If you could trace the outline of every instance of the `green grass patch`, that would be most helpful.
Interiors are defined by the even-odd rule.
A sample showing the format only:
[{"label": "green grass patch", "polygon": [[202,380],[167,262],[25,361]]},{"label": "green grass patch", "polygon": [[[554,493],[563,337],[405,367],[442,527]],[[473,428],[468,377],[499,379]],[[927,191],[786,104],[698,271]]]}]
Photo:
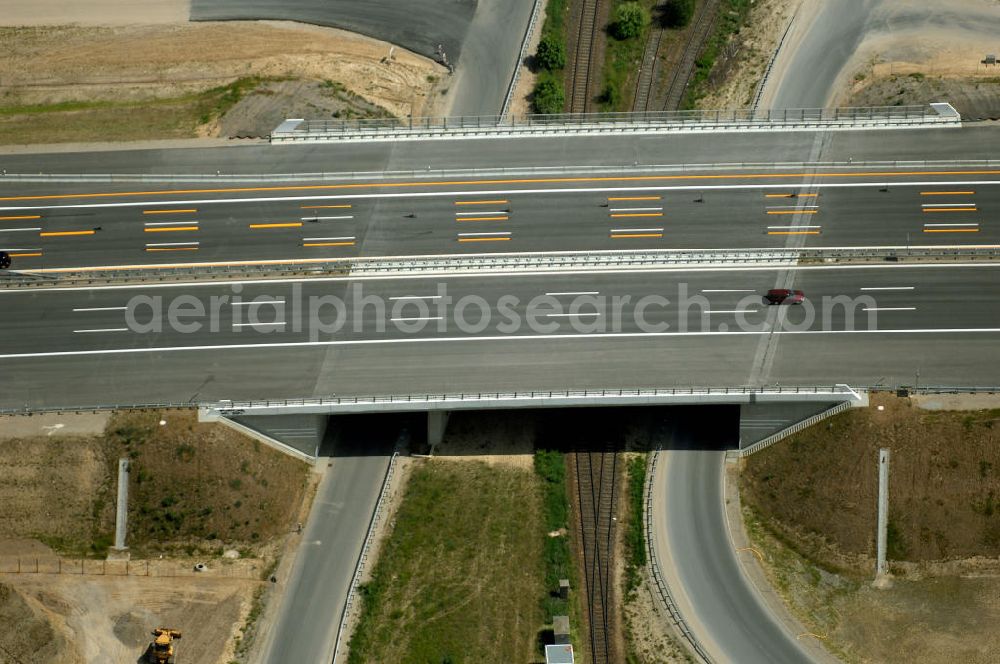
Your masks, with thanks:
[{"label": "green grass patch", "polygon": [[647,454],[642,454],[629,459],[627,467],[627,488],[628,510],[624,538],[626,555],[624,593],[626,598],[638,588],[641,578],[641,571],[647,563],[643,521],[643,497],[646,474]]},{"label": "green grass patch", "polygon": [[[532,93],[534,112],[539,113],[551,114],[563,112],[565,104],[564,67],[553,69],[541,68]],[[542,27],[542,41],[553,46],[560,45],[565,58],[567,45],[565,25],[568,8],[567,0],[549,0],[546,6],[545,18]],[[536,53],[536,60],[540,63],[546,60]]]},{"label": "green grass patch", "polygon": [[507,662],[524,661],[535,649],[535,633],[543,618],[537,598],[543,593],[542,497],[537,476],[523,470],[472,463],[443,462],[417,465],[412,472],[392,528],[369,582],[359,588],[363,610],[350,644],[349,663],[388,662],[403,664],[487,661]]},{"label": "green grass patch", "polygon": [[[621,40],[612,35],[608,36],[604,67],[604,83],[599,101],[601,110],[610,112],[630,110],[634,99],[634,90],[642,62],[642,58],[651,27],[648,18],[657,0],[641,0],[639,4],[645,12],[646,20],[637,34],[633,38]],[[632,3],[628,0],[617,0],[612,10],[613,17],[621,6]]]},{"label": "green grass patch", "polygon": [[714,29],[697,60],[687,92],[681,106],[682,109],[693,109],[701,99],[708,93],[707,82],[719,55],[732,36],[738,34],[746,23],[751,8],[754,0],[723,0],[720,5],[718,18]]},{"label": "green grass patch", "polygon": [[228,85],[182,96],[134,101],[101,100],[87,101],[66,101],[49,104],[12,104],[0,107],[0,144],[24,144],[66,142],[114,141],[195,137],[199,126],[215,120],[265,81],[257,77],[244,77]]}]

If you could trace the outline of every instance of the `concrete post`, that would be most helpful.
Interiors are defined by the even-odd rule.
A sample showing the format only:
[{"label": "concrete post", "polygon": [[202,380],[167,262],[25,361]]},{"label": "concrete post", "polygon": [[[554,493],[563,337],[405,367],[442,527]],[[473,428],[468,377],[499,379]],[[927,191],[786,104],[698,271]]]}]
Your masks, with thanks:
[{"label": "concrete post", "polygon": [[877,530],[877,552],[876,585],[888,572],[886,558],[888,514],[888,478],[890,449],[882,447],[879,451],[879,484]]},{"label": "concrete post", "polygon": [[428,411],[428,443],[432,455],[437,445],[441,443],[451,411],[441,410],[435,410],[433,411]]},{"label": "concrete post", "polygon": [[119,459],[117,506],[116,513],[116,522],[115,541],[114,548],[119,551],[123,551],[127,548],[125,544],[126,531],[127,527],[128,485],[129,463],[128,459]]}]

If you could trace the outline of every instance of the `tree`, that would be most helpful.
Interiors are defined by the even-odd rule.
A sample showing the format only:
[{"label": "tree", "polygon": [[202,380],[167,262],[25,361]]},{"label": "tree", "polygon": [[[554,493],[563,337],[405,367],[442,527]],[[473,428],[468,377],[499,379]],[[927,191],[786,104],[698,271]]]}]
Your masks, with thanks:
[{"label": "tree", "polygon": [[615,19],[611,27],[612,36],[620,40],[632,39],[639,36],[643,28],[649,21],[649,17],[645,9],[637,2],[624,2],[616,7]]},{"label": "tree", "polygon": [[662,20],[665,27],[678,28],[683,28],[689,24],[694,14],[695,6],[695,0],[667,0],[663,8]]},{"label": "tree", "polygon": [[546,70],[553,71],[564,68],[566,61],[565,45],[554,32],[546,32],[541,39],[536,54],[536,59],[539,67]]},{"label": "tree", "polygon": [[534,90],[533,99],[533,104],[536,112],[543,114],[557,114],[563,112],[565,101],[564,91],[561,82],[557,81],[555,77],[550,74],[540,76]]}]

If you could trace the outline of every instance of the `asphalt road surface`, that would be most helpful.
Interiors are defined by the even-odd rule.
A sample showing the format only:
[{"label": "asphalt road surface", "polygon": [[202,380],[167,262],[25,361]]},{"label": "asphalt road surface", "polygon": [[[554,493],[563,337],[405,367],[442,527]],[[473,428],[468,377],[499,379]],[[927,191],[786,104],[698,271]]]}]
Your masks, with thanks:
[{"label": "asphalt road surface", "polygon": [[448,114],[457,116],[498,115],[518,59],[534,0],[296,0],[277,2],[270,0],[192,0],[191,19],[197,21],[270,19],[296,21],[345,29],[395,44],[441,62],[438,47],[442,47],[449,63],[457,66],[450,87],[456,88]]},{"label": "asphalt road surface", "polygon": [[[340,259],[354,257],[614,249],[776,248],[792,242],[818,247],[983,245],[1000,241],[1000,228],[988,221],[1000,198],[1000,169],[956,165],[860,164],[861,160],[988,159],[995,128],[966,129],[704,137],[649,137],[642,141],[580,138],[527,141],[450,141],[423,144],[249,148],[109,153],[86,162],[75,155],[16,155],[2,158],[7,172],[130,172],[179,174],[176,183],[105,183],[27,182],[0,178],[0,248],[12,254],[17,269],[27,270],[83,267]],[[248,172],[248,164],[277,173],[294,168],[311,173],[347,164],[372,174],[352,178],[281,180]],[[451,174],[421,177],[411,173],[387,180],[375,172],[415,169],[419,163],[450,168],[518,169],[516,173]],[[214,164],[248,175],[246,181],[188,182],[183,179],[206,171]],[[761,166],[718,168],[685,164],[699,156],[701,164],[769,159]],[[607,163],[633,163],[658,165],[638,174],[622,173]],[[793,162],[818,160],[844,163],[813,172]],[[585,175],[575,175],[567,165],[604,165]],[[529,170],[538,165],[553,168],[540,173]]]},{"label": "asphalt road surface", "polygon": [[[785,664],[810,662],[811,658],[779,624],[744,578],[730,535],[723,502],[723,478],[724,452],[710,449],[681,449],[661,453],[661,467],[653,487],[654,547],[670,581],[671,590],[680,611],[698,640],[715,662],[738,662],[742,664]],[[699,440],[674,441],[682,447],[696,448]]]},{"label": "asphalt road surface", "polygon": [[[964,266],[945,265],[805,266],[795,269],[716,268],[630,273],[361,280],[333,279],[164,286],[76,288],[0,291],[3,304],[0,406],[93,405],[92,398],[116,403],[480,391],[765,384],[887,384],[992,385],[997,374],[996,342],[1000,332],[1000,265],[985,263]],[[804,289],[810,302],[804,307],[765,307],[759,294],[778,284]]]},{"label": "asphalt road surface", "polygon": [[[329,458],[329,466],[315,498],[302,538],[287,587],[282,594],[276,620],[271,629],[261,635],[264,641],[258,661],[262,664],[273,662],[299,662],[305,664],[329,664],[350,585],[398,432],[385,424],[393,419],[382,417],[382,424],[370,418],[339,418],[336,425],[343,427],[339,442]],[[319,463],[326,463],[326,456]]]}]

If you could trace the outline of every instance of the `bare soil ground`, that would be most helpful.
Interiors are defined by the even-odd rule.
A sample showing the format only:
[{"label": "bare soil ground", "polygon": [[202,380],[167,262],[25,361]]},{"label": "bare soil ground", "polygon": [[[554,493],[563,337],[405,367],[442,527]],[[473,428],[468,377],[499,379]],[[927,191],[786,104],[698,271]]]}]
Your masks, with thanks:
[{"label": "bare soil ground", "polygon": [[[1000,471],[1000,409],[953,411],[920,409],[908,399],[876,393],[869,408],[854,409],[823,422],[747,459],[740,478],[746,529],[764,559],[764,569],[793,612],[828,649],[850,662],[993,662],[1000,651],[1000,636],[993,627],[1000,618]],[[877,487],[877,448],[891,448],[889,553],[892,584],[888,590],[872,589]],[[955,405],[971,408],[995,405],[977,399],[965,404],[944,401],[936,394],[921,398],[935,407]]]},{"label": "bare soil ground", "polygon": [[[307,466],[220,425],[198,423],[193,410],[132,413],[4,417],[0,426],[0,552],[0,615],[4,624],[24,625],[24,629],[0,631],[0,662],[57,662],[136,661],[152,628],[162,624],[182,630],[181,652],[189,662],[230,662],[236,641],[279,549],[301,513],[306,487]],[[81,556],[103,556],[114,528],[114,499],[118,457],[131,458],[129,536],[132,559],[101,560]],[[207,571],[194,572],[194,563],[205,562]],[[228,549],[239,553],[236,559],[221,555]]]},{"label": "bare soil ground", "polygon": [[[91,26],[64,25],[0,28],[5,55],[0,62],[0,143],[21,143],[253,135],[267,135],[285,117],[328,119],[391,114],[397,116],[433,114],[444,69],[428,59],[378,41],[336,29],[277,22],[256,22]],[[239,79],[248,82],[238,95],[225,89]]]},{"label": "bare soil ground", "polygon": [[99,662],[137,662],[148,645],[152,628],[166,626],[182,631],[178,652],[183,661],[213,663],[230,661],[232,651],[228,643],[237,631],[248,607],[251,591],[261,581],[202,577],[196,582],[189,579],[98,576],[71,574],[2,574],[0,578],[0,614],[17,622],[4,622],[7,626],[17,624],[21,629],[0,629],[0,661],[80,663]]},{"label": "bare soil ground", "polygon": [[[877,488],[877,450],[884,446],[892,450],[890,480],[890,559],[913,562],[1000,555],[1000,409],[965,412],[926,411],[914,407],[908,399],[878,393],[871,398],[874,407],[850,410],[823,422],[749,458],[741,487],[747,502],[774,519],[777,528],[806,545],[808,553],[837,566],[868,570],[867,559],[874,555],[875,511]],[[827,559],[823,552],[828,547],[839,554]],[[853,557],[861,564],[850,564]]]}]

